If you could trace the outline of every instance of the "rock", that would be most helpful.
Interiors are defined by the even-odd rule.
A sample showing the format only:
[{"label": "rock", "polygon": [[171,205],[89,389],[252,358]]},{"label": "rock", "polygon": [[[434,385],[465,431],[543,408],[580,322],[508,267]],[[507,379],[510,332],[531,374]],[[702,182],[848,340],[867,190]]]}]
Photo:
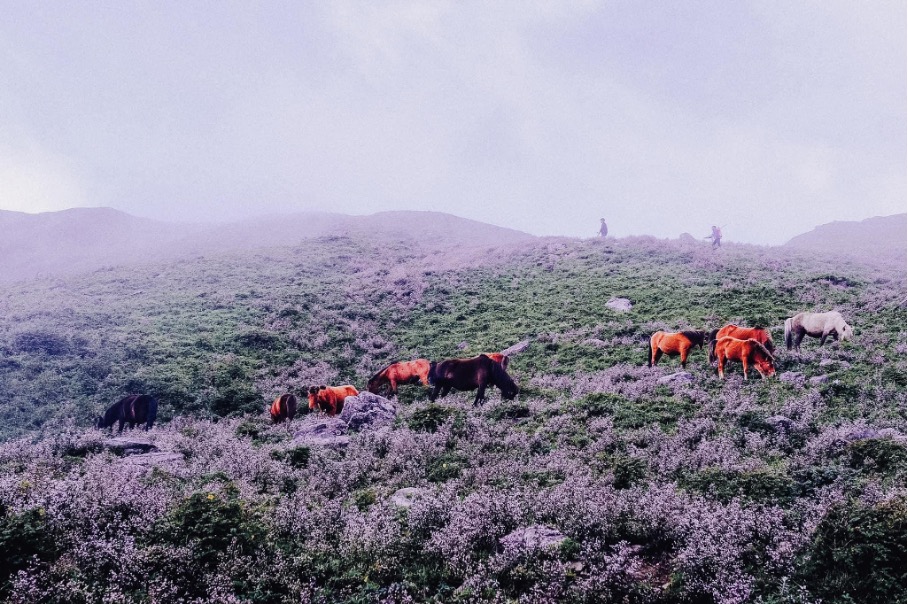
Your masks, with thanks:
[{"label": "rock", "polygon": [[684,232],[678,237],[679,241],[685,244],[696,244],[698,243],[697,239],[693,237],[690,233]]},{"label": "rock", "polygon": [[459,350],[463,350],[467,349],[469,345],[468,344],[466,341],[462,341],[457,345],[457,349]]},{"label": "rock", "polygon": [[102,446],[122,456],[127,456],[157,451],[158,449],[154,444],[147,440],[139,438],[123,437],[114,437],[102,441]]},{"label": "rock", "polygon": [[631,311],[632,305],[631,301],[625,298],[610,298],[606,304],[606,306],[616,311],[621,312],[626,312]]},{"label": "rock", "polygon": [[317,416],[311,415],[293,426],[294,436],[293,445],[320,446],[332,448],[345,448],[349,442],[349,438],[346,434],[348,425],[338,417]]},{"label": "rock", "polygon": [[501,354],[508,356],[512,356],[524,351],[530,345],[530,341],[528,338],[527,340],[523,340],[501,351]]},{"label": "rock", "polygon": [[586,345],[593,346],[599,348],[603,348],[607,346],[607,344],[605,341],[595,338],[591,338],[583,341],[583,344]]},{"label": "rock", "polygon": [[814,385],[821,384],[825,383],[829,381],[829,375],[817,375],[819,376],[814,376],[809,379],[810,384]]},{"label": "rock", "polygon": [[424,493],[421,489],[413,487],[406,487],[398,490],[391,495],[390,499],[393,504],[399,507],[408,508],[412,506],[417,498],[418,498]]},{"label": "rock", "polygon": [[848,369],[852,366],[847,362],[834,359],[824,359],[819,362],[819,367],[828,367],[832,365],[838,365],[842,369]]},{"label": "rock", "polygon": [[508,547],[516,549],[521,549],[529,551],[556,546],[560,545],[567,537],[556,529],[543,525],[533,525],[531,526],[518,529],[501,538],[499,543],[504,547]]},{"label": "rock", "polygon": [[383,397],[367,392],[362,392],[357,396],[349,397],[344,400],[344,406],[339,418],[346,423],[348,431],[356,432],[365,429],[374,429],[392,424],[397,416],[397,409],[394,403]]},{"label": "rock", "polygon": [[183,463],[184,459],[183,455],[178,453],[161,451],[132,455],[124,458],[121,463],[126,465],[142,467],[169,466]]},{"label": "rock", "polygon": [[694,376],[690,373],[685,371],[681,371],[658,378],[657,382],[660,384],[679,383],[689,383],[694,381]]},{"label": "rock", "polygon": [[785,382],[796,384],[802,384],[805,380],[803,373],[799,372],[792,372],[790,371],[779,374],[779,380]]}]

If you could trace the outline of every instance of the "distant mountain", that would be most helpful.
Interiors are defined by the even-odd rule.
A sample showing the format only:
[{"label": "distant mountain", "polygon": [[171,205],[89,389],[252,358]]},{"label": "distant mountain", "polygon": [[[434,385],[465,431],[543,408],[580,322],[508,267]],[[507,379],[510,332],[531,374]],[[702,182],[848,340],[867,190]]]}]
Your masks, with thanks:
[{"label": "distant mountain", "polygon": [[442,213],[409,211],[384,212],[366,216],[351,216],[327,213],[301,213],[260,217],[226,224],[202,224],[172,223],[140,218],[109,208],[76,208],[63,211],[33,214],[0,210],[0,283],[47,276],[59,276],[94,270],[107,266],[141,263],[240,250],[298,244],[303,240],[332,235],[375,238],[416,243],[431,247],[498,245],[532,238],[528,234]]},{"label": "distant mountain", "polygon": [[908,249],[908,215],[903,213],[889,216],[871,218],[861,221],[837,221],[819,226],[809,232],[797,236],[788,241],[784,246],[831,255],[846,255],[868,261],[905,262]]}]

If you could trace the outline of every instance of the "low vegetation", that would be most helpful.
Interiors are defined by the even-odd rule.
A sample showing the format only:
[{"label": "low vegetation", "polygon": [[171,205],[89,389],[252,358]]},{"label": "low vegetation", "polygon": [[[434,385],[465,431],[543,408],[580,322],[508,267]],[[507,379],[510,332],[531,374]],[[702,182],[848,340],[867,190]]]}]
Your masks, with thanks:
[{"label": "low vegetation", "polygon": [[[332,237],[265,252],[98,272],[78,278],[21,283],[0,288],[0,520],[0,599],[16,602],[595,602],[800,603],[899,602],[905,599],[905,273],[818,259],[788,251],[729,245],[721,250],[642,238],[606,242],[557,239],[444,253],[399,244]],[[531,345],[510,360],[509,372],[522,387],[516,401],[502,401],[495,390],[482,408],[466,392],[430,403],[422,386],[402,386],[395,425],[354,435],[345,449],[295,443],[292,428],[270,425],[263,410],[275,396],[314,384],[352,383],[358,386],[389,361],[420,357],[439,359],[502,349],[523,339]],[[769,326],[777,343],[777,377],[744,381],[737,365],[722,382],[699,349],[688,364],[689,380],[659,381],[680,368],[676,359],[646,368],[646,344],[652,331],[718,327],[727,322]],[[181,454],[183,461],[149,470],[105,450],[91,420],[127,392],[153,392],[160,402],[159,423],[148,435],[160,449]],[[855,340],[821,347],[808,338],[800,356],[784,351],[780,326],[795,311],[839,309],[856,330]],[[505,547],[502,537],[535,524],[550,527],[565,537],[556,547]],[[605,304],[615,296],[632,301],[630,312],[614,311]],[[393,495],[403,488],[417,489],[410,506],[402,506]]]}]

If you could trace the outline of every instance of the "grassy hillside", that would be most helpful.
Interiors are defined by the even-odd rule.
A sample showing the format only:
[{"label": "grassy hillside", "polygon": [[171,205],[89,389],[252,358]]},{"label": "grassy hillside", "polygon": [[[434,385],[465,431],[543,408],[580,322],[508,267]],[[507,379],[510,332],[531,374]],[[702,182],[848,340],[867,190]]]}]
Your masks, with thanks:
[{"label": "grassy hillside", "polygon": [[[603,242],[553,239],[455,251],[333,236],[292,247],[129,270],[111,269],[77,279],[37,282],[0,288],[0,431],[9,442],[0,449],[0,545],[20,547],[0,565],[5,593],[40,600],[68,585],[90,602],[115,593],[140,601],[238,597],[242,601],[475,601],[800,602],[903,601],[905,593],[905,273],[794,253],[732,244],[720,251],[642,238]],[[346,451],[299,449],[286,429],[269,427],[262,410],[275,395],[317,383],[363,383],[388,361],[419,356],[435,359],[499,350],[526,338],[531,342],[508,369],[523,389],[516,402],[502,403],[495,392],[481,409],[459,394],[430,405],[420,387],[403,390],[398,421],[391,430],[356,436]],[[738,366],[723,383],[698,350],[690,361],[691,383],[658,381],[677,370],[677,360],[645,367],[647,336],[657,329],[712,328],[730,322],[771,327],[779,351],[777,379],[743,381]],[[137,473],[97,447],[98,433],[81,428],[125,392],[151,392],[160,399],[162,425],[151,433],[160,446],[186,455],[183,469]],[[796,311],[838,309],[855,328],[855,341],[825,346],[807,339],[800,357],[783,350],[781,324]],[[556,549],[511,548],[499,540],[515,529],[540,523],[567,536]],[[407,512],[390,503],[390,495],[404,486],[421,489],[421,499]],[[629,313],[605,305],[614,296],[632,301]],[[152,581],[141,579],[129,565],[147,568]]]}]

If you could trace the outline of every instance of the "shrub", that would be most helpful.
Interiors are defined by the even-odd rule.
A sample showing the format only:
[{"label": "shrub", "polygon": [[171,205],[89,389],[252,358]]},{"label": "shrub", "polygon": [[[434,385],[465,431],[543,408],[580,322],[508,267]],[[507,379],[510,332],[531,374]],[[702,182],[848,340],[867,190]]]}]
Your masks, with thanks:
[{"label": "shrub", "polygon": [[416,410],[407,421],[407,425],[411,430],[421,432],[435,432],[439,426],[443,424],[458,414],[457,410],[432,403],[421,409]]},{"label": "shrub", "polygon": [[905,601],[906,567],[906,507],[904,499],[897,499],[874,506],[867,506],[858,502],[839,504],[828,511],[814,533],[802,571],[803,578],[815,595],[832,604],[840,603],[865,602],[893,603]]},{"label": "shrub", "polygon": [[0,503],[0,598],[7,596],[10,588],[9,581],[14,574],[24,569],[35,559],[42,562],[48,562],[55,556],[56,547],[49,529],[44,508],[33,508],[18,514],[10,514],[4,506]]}]

